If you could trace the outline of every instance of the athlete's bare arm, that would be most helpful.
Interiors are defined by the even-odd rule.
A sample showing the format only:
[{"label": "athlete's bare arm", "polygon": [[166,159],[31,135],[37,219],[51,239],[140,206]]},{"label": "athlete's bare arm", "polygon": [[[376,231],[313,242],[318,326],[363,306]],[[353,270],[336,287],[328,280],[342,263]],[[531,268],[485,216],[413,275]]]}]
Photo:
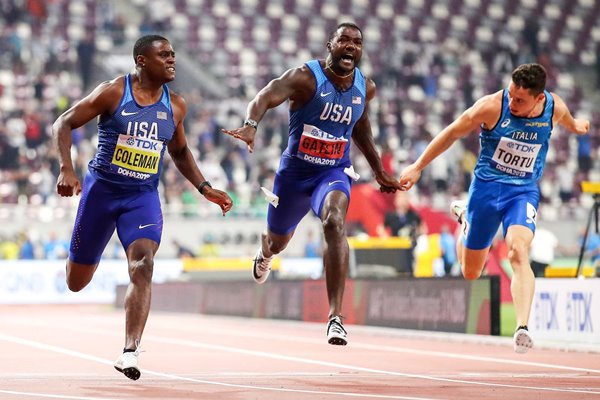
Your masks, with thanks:
[{"label": "athlete's bare arm", "polygon": [[[316,85],[314,77],[307,66],[303,66],[298,68],[288,70],[279,77],[273,80],[262,89],[248,105],[246,117],[255,121],[260,122],[267,110],[278,106],[288,99],[290,100],[290,109],[295,109],[301,107],[313,97]],[[225,133],[247,143],[249,152],[253,152],[254,142],[256,131],[253,127],[247,126],[234,129],[221,129]]]},{"label": "athlete's bare arm", "polygon": [[559,124],[568,130],[576,134],[581,135],[588,133],[590,125],[589,120],[581,119],[575,119],[571,114],[567,106],[561,97],[554,93],[551,93],[554,99],[555,104],[554,108],[553,125]]},{"label": "athlete's bare arm", "polygon": [[502,101],[502,90],[493,94],[482,97],[472,106],[463,112],[458,118],[445,128],[432,140],[418,159],[412,164],[405,168],[401,174],[400,181],[403,190],[409,190],[418,180],[423,169],[437,157],[444,152],[457,140],[471,133],[478,131],[481,126],[490,129],[496,124],[500,116]]},{"label": "athlete's bare arm", "polygon": [[362,115],[353,128],[352,137],[353,142],[363,154],[368,162],[375,175],[376,181],[379,183],[381,192],[394,192],[401,189],[399,182],[387,173],[383,168],[380,156],[377,151],[372,133],[369,117],[369,109],[370,101],[375,97],[376,89],[375,83],[370,79],[366,79],[366,86],[365,107]]},{"label": "athlete's bare arm", "polygon": [[123,77],[119,77],[111,81],[104,82],[99,85],[88,95],[66,111],[56,119],[52,127],[52,133],[58,149],[58,153],[60,168],[60,173],[57,182],[57,193],[62,196],[67,196],[78,195],[81,191],[81,185],[75,173],[71,157],[72,134],[72,130],[80,127],[99,115],[112,113],[116,108],[121,97],[124,89]]},{"label": "athlete's bare arm", "polygon": [[[171,92],[171,100],[173,111],[173,115],[176,128],[172,138],[169,142],[167,149],[176,167],[188,181],[189,181],[196,187],[206,180],[198,167],[192,154],[188,146],[184,128],[184,119],[187,112],[187,106],[185,100],[178,94]],[[231,199],[227,193],[209,186],[205,186],[202,191],[206,199],[220,206],[224,215],[230,210],[233,204]]]}]

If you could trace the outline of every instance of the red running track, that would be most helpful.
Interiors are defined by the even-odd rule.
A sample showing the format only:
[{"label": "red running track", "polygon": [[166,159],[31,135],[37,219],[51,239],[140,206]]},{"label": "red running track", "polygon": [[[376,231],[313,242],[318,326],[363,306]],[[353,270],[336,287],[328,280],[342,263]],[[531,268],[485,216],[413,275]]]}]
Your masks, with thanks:
[{"label": "red running track", "polygon": [[151,312],[142,343],[144,351],[139,358],[143,376],[137,381],[131,381],[113,369],[112,363],[121,351],[124,340],[124,313],[107,306],[0,306],[0,400],[45,398],[56,399],[290,399],[461,399],[525,399],[564,400],[600,399],[600,355],[596,353],[535,349],[524,355],[514,354],[509,339],[477,340],[456,340],[457,335],[438,335],[433,339],[426,333],[408,336],[397,330],[348,325],[350,344],[344,348],[326,344],[324,324]]}]

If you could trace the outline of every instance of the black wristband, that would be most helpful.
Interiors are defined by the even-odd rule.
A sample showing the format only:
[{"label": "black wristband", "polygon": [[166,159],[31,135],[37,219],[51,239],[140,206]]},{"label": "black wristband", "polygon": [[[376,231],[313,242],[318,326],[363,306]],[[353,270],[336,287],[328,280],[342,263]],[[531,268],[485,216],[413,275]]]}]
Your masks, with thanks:
[{"label": "black wristband", "polygon": [[212,188],[212,186],[209,181],[202,181],[197,187],[197,188],[200,193],[200,194],[204,195],[204,193],[203,192],[205,187],[207,186],[211,188]]}]

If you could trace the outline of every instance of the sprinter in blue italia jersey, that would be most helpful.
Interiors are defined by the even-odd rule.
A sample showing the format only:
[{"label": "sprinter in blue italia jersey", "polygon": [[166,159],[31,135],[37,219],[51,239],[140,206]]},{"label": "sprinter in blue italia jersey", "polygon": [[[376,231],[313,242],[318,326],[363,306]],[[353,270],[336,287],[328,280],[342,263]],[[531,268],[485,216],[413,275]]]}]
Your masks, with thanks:
[{"label": "sprinter in blue italia jersey", "polygon": [[538,180],[542,176],[552,128],[557,124],[576,134],[583,135],[589,131],[589,120],[574,119],[564,101],[557,95],[545,90],[546,72],[540,64],[524,64],[515,69],[508,88],[483,97],[432,140],[420,157],[402,172],[400,182],[406,191],[418,181],[422,171],[429,163],[446,150],[458,139],[480,129],[481,150],[475,170],[475,177],[470,187],[468,203],[457,201],[452,203],[451,210],[457,217],[462,227],[462,241],[457,242],[457,252],[464,277],[469,280],[476,279],[481,275],[493,238],[501,223],[509,251],[509,258],[513,271],[511,290],[516,312],[517,326],[514,337],[514,348],[517,353],[525,353],[534,345],[527,326],[534,293],[535,280],[528,258],[529,247],[534,236],[539,196]]},{"label": "sprinter in blue italia jersey", "polygon": [[[134,47],[135,72],[101,84],[88,95],[59,117],[53,125],[53,134],[57,143],[60,163],[57,191],[62,197],[82,194],[72,235],[66,273],[68,288],[75,292],[80,291],[91,281],[105,247],[116,229],[118,235],[127,256],[130,281],[125,298],[126,330],[124,350],[115,363],[115,368],[134,381],[141,376],[138,364],[139,345],[150,307],[153,260],[161,239],[163,223],[161,208],[157,186],[166,149],[179,171],[210,201],[221,207],[223,215],[231,209],[232,201],[225,192],[212,188],[201,173],[187,144],[183,122],[187,110],[184,98],[169,90],[166,84],[175,78],[175,54],[168,39],[157,35],[149,35],[139,38]],[[98,150],[89,167],[82,186],[75,173],[71,156],[71,132],[98,116]]]},{"label": "sprinter in blue italia jersey", "polygon": [[252,153],[258,124],[267,111],[289,100],[289,136],[288,145],[282,156],[276,176],[267,218],[268,227],[254,261],[252,274],[256,282],[264,283],[269,274],[273,256],[283,251],[291,239],[299,222],[311,210],[322,220],[325,242],[323,258],[329,304],[329,319],[326,332],[328,343],[335,345],[347,345],[347,336],[341,320],[343,291],[348,269],[349,251],[345,229],[345,218],[350,198],[350,189],[354,175],[349,156],[351,139],[365,156],[383,192],[394,192],[400,188],[399,182],[385,172],[375,147],[368,115],[368,105],[375,95],[375,83],[364,77],[358,67],[362,54],[363,39],[361,30],[354,23],[341,23],[331,34],[327,43],[328,55],[325,60],[313,60],[298,68],[288,70],[261,90],[248,106],[246,120],[243,127],[224,132],[245,142]]}]

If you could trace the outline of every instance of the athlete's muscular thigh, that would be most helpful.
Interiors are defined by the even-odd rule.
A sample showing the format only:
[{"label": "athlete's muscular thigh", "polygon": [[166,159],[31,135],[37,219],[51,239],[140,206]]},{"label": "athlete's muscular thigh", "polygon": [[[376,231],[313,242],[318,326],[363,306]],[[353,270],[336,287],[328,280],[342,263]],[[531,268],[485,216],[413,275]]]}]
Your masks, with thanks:
[{"label": "athlete's muscular thigh", "polygon": [[111,189],[101,182],[95,179],[88,173],[84,181],[83,188],[71,239],[69,254],[69,262],[74,265],[85,265],[90,266],[97,265],[106,246],[114,232],[116,224],[116,209],[119,203]]},{"label": "athlete's muscular thigh", "polygon": [[99,264],[84,264],[76,263],[68,259],[66,269],[66,280],[68,288],[73,292],[77,292],[83,289],[91,280]]}]

